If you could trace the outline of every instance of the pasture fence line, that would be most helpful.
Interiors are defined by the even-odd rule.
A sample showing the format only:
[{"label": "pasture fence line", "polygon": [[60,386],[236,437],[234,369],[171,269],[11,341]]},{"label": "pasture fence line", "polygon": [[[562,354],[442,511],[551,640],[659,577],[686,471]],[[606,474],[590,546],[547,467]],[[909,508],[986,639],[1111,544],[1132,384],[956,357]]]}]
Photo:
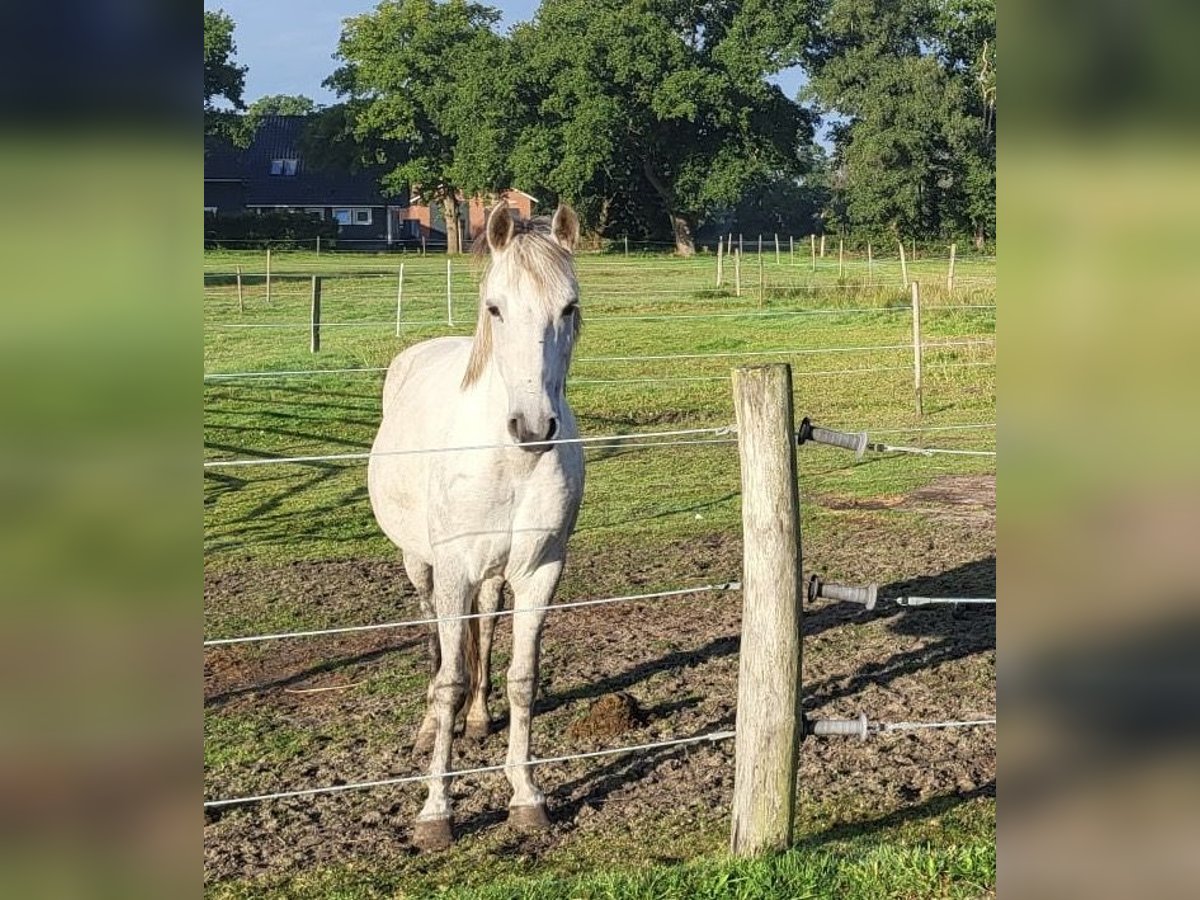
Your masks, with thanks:
[{"label": "pasture fence line", "polygon": [[689,595],[698,593],[738,591],[742,588],[739,580],[650,593],[636,594],[561,603],[533,607],[500,609],[496,611],[424,618],[412,620],[343,627],[204,640],[203,647],[222,646],[334,635],[406,628],[433,625],[443,622],[518,615],[524,613],[574,609]]},{"label": "pasture fence line", "polygon": [[523,445],[515,443],[426,448],[288,457],[271,457],[225,460],[210,460],[203,463],[204,468],[238,467],[263,465],[365,460],[374,457],[385,457],[488,450],[518,450],[527,451],[530,446],[544,447],[569,444],[594,445],[599,444],[608,449],[624,446],[623,442],[648,439],[655,441],[647,446],[671,446],[672,442],[658,442],[655,438],[705,434],[719,436],[732,434],[736,429],[732,426],[714,427],[668,431],[542,440]]},{"label": "pasture fence line", "polygon": [[[204,808],[215,808],[275,800],[428,781],[435,778],[452,777],[505,771],[514,767],[507,764],[497,764],[447,772],[438,775],[430,774],[414,775],[321,787],[279,792],[204,802]],[[672,747],[716,742],[734,737],[734,731],[718,731],[687,738],[680,738],[581,753],[539,758],[531,757],[525,765],[534,766],[637,752],[645,752]]]},{"label": "pasture fence line", "polygon": [[[508,764],[495,764],[445,772],[441,775],[419,774],[222,799],[203,801],[203,808],[211,809],[279,800],[416,783],[440,777],[456,777],[503,772],[511,768]],[[995,717],[969,720],[928,722],[873,722],[861,715],[854,719],[818,719],[803,718],[803,737],[859,736],[864,740],[873,735],[920,730],[996,726]],[[646,753],[677,747],[719,743],[737,737],[734,729],[709,732],[700,735],[548,757],[532,757],[525,765],[530,767],[634,753]]]}]

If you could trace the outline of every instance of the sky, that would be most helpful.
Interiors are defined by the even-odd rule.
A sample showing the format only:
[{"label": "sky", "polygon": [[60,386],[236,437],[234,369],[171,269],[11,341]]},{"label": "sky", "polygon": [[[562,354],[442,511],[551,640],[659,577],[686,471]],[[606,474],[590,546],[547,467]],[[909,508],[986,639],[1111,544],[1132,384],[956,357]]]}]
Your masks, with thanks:
[{"label": "sky", "polygon": [[[335,69],[334,55],[343,18],[366,12],[377,6],[378,0],[216,0],[204,0],[204,10],[224,9],[234,20],[238,63],[249,67],[246,77],[244,98],[247,103],[268,94],[302,94],[321,104],[332,104],[337,98],[320,85]],[[540,0],[483,0],[503,13],[501,29],[532,18]],[[792,98],[805,80],[799,69],[791,69],[771,78]]]}]

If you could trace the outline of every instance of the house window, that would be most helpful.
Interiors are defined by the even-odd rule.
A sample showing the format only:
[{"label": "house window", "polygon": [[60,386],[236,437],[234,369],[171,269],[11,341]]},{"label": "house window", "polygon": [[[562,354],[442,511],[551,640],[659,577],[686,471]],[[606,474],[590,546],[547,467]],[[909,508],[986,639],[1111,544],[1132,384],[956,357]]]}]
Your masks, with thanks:
[{"label": "house window", "polygon": [[325,216],[325,209],[322,207],[305,207],[305,213],[316,215],[323,220]]},{"label": "house window", "polygon": [[335,208],[333,211],[333,218],[340,225],[369,225],[373,224],[372,208]]},{"label": "house window", "polygon": [[297,172],[298,160],[294,158],[279,158],[271,160],[270,173],[273,176],[295,176]]}]

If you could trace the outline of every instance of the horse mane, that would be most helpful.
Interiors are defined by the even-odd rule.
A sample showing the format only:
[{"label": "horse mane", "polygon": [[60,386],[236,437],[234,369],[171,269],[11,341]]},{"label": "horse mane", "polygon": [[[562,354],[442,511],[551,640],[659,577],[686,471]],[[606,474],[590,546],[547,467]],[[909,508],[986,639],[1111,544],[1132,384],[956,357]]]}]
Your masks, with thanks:
[{"label": "horse mane", "polygon": [[[537,217],[527,220],[513,219],[514,233],[504,255],[505,262],[532,279],[538,289],[537,296],[543,300],[557,293],[554,288],[561,287],[565,279],[574,274],[574,262],[571,253],[554,240],[550,232],[551,219],[545,217]],[[461,383],[461,389],[469,388],[481,377],[492,357],[492,321],[487,309],[485,291],[487,280],[496,262],[485,235],[482,234],[473,241],[472,254],[474,260],[483,264],[480,280],[480,297],[477,316],[477,324],[467,368]],[[572,317],[573,342],[578,338],[582,323],[581,314],[577,311]]]}]

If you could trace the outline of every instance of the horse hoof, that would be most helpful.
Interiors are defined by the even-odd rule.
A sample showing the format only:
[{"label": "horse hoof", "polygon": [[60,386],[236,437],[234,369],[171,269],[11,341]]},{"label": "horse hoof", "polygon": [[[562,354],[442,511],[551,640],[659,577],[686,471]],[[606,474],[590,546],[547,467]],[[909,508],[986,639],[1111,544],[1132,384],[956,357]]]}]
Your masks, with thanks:
[{"label": "horse hoof", "polygon": [[519,806],[509,806],[508,823],[517,830],[528,831],[544,830],[550,827],[550,821],[547,815],[544,803]]},{"label": "horse hoof", "polygon": [[418,820],[414,826],[413,843],[418,849],[424,852],[433,852],[443,850],[449,847],[453,842],[451,823],[451,819],[447,817],[434,819]]},{"label": "horse hoof", "polygon": [[480,742],[487,738],[491,732],[490,722],[486,721],[474,722],[468,721],[465,726],[464,731],[464,737],[469,740]]}]

